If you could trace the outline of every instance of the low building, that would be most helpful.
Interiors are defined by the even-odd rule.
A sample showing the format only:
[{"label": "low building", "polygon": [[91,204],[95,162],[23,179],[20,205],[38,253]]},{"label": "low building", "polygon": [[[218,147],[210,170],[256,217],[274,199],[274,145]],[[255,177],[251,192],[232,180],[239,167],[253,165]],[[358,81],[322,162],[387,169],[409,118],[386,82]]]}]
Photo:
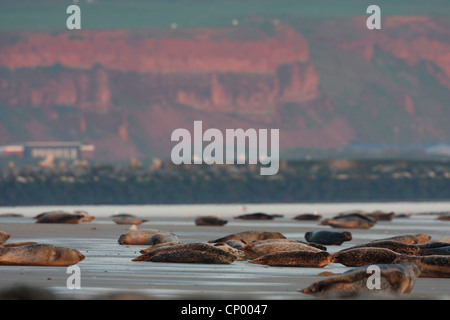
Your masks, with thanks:
[{"label": "low building", "polygon": [[18,156],[26,158],[46,158],[50,156],[56,159],[76,160],[92,158],[96,147],[92,145],[84,145],[79,142],[70,142],[56,141],[54,142],[29,142],[19,145],[12,145],[0,147],[0,153],[4,156],[18,155]]},{"label": "low building", "polygon": [[0,154],[4,156],[8,156],[17,155],[21,157],[23,157],[24,147],[23,145],[10,145],[6,146],[0,147]]}]

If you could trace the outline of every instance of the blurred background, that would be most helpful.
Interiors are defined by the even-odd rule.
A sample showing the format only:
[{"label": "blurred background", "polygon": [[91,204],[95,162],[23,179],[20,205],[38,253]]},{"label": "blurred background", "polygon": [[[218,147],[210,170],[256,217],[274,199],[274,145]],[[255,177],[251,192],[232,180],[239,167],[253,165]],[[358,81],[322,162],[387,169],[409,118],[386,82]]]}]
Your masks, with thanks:
[{"label": "blurred background", "polygon": [[[12,170],[27,164],[63,168],[75,161],[106,164],[101,170],[114,171],[109,165],[124,164],[134,169],[157,170],[170,168],[171,132],[178,128],[193,129],[193,120],[203,120],[203,128],[255,128],[280,129],[281,178],[290,165],[297,174],[297,179],[324,174],[328,183],[331,175],[339,175],[340,184],[361,171],[374,179],[380,171],[398,174],[400,178],[441,177],[439,199],[448,197],[441,189],[449,182],[450,134],[450,2],[446,0],[423,1],[419,0],[397,1],[325,0],[245,0],[122,1],[118,0],[38,1],[0,1],[0,164],[4,170]],[[382,30],[370,30],[366,28],[367,8],[372,3],[381,7]],[[81,8],[81,30],[68,30],[66,9],[73,3]],[[411,169],[406,161],[422,161],[420,169]],[[414,198],[417,184],[407,197]],[[391,161],[379,169],[379,161]],[[343,198],[329,190],[335,199]],[[290,201],[301,199],[292,194]],[[323,193],[323,188],[310,194]],[[389,193],[385,186],[377,186]],[[287,189],[289,182],[280,187]],[[361,186],[353,184],[355,191]]]}]

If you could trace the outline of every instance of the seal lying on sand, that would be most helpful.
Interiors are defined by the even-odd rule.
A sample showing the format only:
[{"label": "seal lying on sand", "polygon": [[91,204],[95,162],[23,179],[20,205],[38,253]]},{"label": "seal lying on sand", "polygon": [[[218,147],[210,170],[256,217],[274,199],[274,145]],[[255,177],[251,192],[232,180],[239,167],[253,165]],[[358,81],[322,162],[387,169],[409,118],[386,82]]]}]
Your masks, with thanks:
[{"label": "seal lying on sand", "polygon": [[167,262],[180,263],[194,263],[217,264],[229,264],[233,262],[237,259],[236,256],[226,251],[209,244],[203,243],[189,243],[187,244],[182,244],[161,248],[144,254],[132,260],[133,261]]},{"label": "seal lying on sand", "polygon": [[423,256],[418,257],[416,256],[408,256],[404,255],[397,258],[393,263],[398,263],[411,262],[420,267],[422,270],[419,277],[432,278],[450,278],[450,256],[441,256],[437,255]]},{"label": "seal lying on sand", "polygon": [[307,214],[300,214],[296,216],[293,218],[294,220],[305,221],[317,221],[321,219],[322,219],[322,215],[314,214],[309,214],[305,213]]},{"label": "seal lying on sand", "polygon": [[5,242],[10,238],[10,234],[6,233],[7,232],[0,231],[0,244],[4,243]]},{"label": "seal lying on sand", "polygon": [[293,241],[294,242],[288,242],[280,241],[272,242],[269,240],[258,242],[253,242],[246,245],[243,249],[245,253],[247,259],[255,259],[264,255],[276,252],[283,251],[299,251],[297,250],[318,252],[323,251],[317,248],[301,243]]},{"label": "seal lying on sand", "polygon": [[[307,246],[316,248],[321,250],[322,251],[326,251],[327,249],[326,247],[320,244],[310,242],[312,243],[297,240],[282,238],[277,238],[275,239],[268,239],[258,240],[250,242],[253,245],[259,245],[263,244],[263,245],[271,243],[299,243]],[[244,246],[248,244],[246,242],[246,244]]]},{"label": "seal lying on sand", "polygon": [[380,239],[372,241],[373,242],[390,240],[388,241],[394,241],[406,244],[422,244],[427,243],[431,240],[431,236],[424,234],[417,234],[415,235],[403,235],[395,236],[388,238]]},{"label": "seal lying on sand", "polygon": [[84,260],[85,256],[75,249],[61,247],[45,244],[34,244],[30,245],[20,246],[0,249],[0,265],[12,265],[35,266],[70,266]]},{"label": "seal lying on sand", "polygon": [[277,217],[280,217],[280,215],[274,214],[269,214],[257,212],[257,213],[246,214],[237,216],[234,217],[234,219],[253,220],[272,220]]},{"label": "seal lying on sand", "polygon": [[410,245],[395,241],[389,240],[376,240],[378,241],[373,241],[368,243],[357,245],[354,246],[346,249],[341,250],[344,251],[360,248],[382,248],[391,250],[398,253],[407,254],[414,254],[420,250],[421,249],[416,246],[418,245]]},{"label": "seal lying on sand", "polygon": [[372,227],[376,224],[376,220],[366,215],[361,214],[357,213],[348,214],[336,216],[330,219],[325,219],[319,224],[324,225],[329,225],[334,228],[345,228],[364,229],[368,229]]},{"label": "seal lying on sand", "polygon": [[285,239],[286,237],[280,233],[276,232],[269,232],[249,231],[245,231],[239,233],[231,234],[215,240],[211,240],[207,242],[210,243],[224,242],[230,240],[237,240],[242,241],[246,243],[259,240],[272,239]]},{"label": "seal lying on sand", "polygon": [[162,231],[155,229],[144,229],[140,230],[131,230],[124,234],[119,237],[118,243],[122,245],[122,244],[131,245],[150,245],[152,236],[159,233],[162,233]]},{"label": "seal lying on sand", "polygon": [[0,217],[24,217],[24,215],[23,214],[15,213],[2,213],[4,214],[0,214]]},{"label": "seal lying on sand", "polygon": [[142,223],[150,221],[148,220],[142,219],[134,217],[124,216],[120,217],[118,217],[113,219],[113,220],[116,224],[135,225],[139,225]]},{"label": "seal lying on sand", "polygon": [[82,219],[86,219],[84,214],[73,214],[68,212],[60,211],[54,211],[52,212],[45,212],[40,214],[35,217],[37,219],[35,223],[46,223],[69,224],[78,224],[84,220]]},{"label": "seal lying on sand", "polygon": [[393,263],[396,258],[400,256],[400,254],[393,251],[385,248],[380,248],[363,247],[346,250],[342,250],[334,254],[333,253],[334,262],[342,264],[349,267],[357,267],[366,265],[379,264],[388,264]]},{"label": "seal lying on sand", "polygon": [[332,294],[345,295],[359,293],[374,293],[382,291],[384,292],[388,291],[398,295],[411,292],[414,286],[416,280],[420,273],[420,267],[412,263],[407,263],[398,264],[381,264],[377,265],[380,269],[380,289],[369,289],[368,284],[368,279],[372,274],[367,272],[367,268],[359,268],[352,270],[340,275],[316,282],[307,288],[297,291],[307,294],[313,294],[317,295],[326,294]]},{"label": "seal lying on sand", "polygon": [[341,245],[344,241],[348,241],[352,240],[352,235],[349,231],[340,232],[324,230],[320,230],[312,232],[305,232],[305,238],[308,242],[312,242],[321,244],[326,245]]},{"label": "seal lying on sand", "polygon": [[161,233],[157,233],[153,235],[150,239],[150,245],[156,245],[164,243],[167,243],[172,242],[170,243],[178,242],[179,244],[179,240],[178,238],[175,234],[167,232],[163,232]]},{"label": "seal lying on sand", "polygon": [[421,244],[405,244],[401,242],[389,240],[378,240],[367,243],[358,245],[342,250],[342,251],[365,247],[366,248],[370,247],[377,248],[384,248],[389,249],[398,253],[412,255],[421,255],[421,251],[434,248],[444,247],[450,244],[443,242],[432,242]]},{"label": "seal lying on sand", "polygon": [[[89,222],[95,219],[95,217],[91,215],[87,212],[85,211],[79,210],[68,212],[67,212],[60,210],[56,210],[58,211],[54,211],[44,212],[34,217],[34,219],[36,219],[42,222],[36,222],[39,223],[78,223],[76,222],[58,222],[57,219],[64,220],[66,215],[73,215],[80,219],[79,222]],[[66,219],[70,220],[70,216]],[[45,220],[44,216],[46,216]],[[79,217],[82,216],[82,218]]]},{"label": "seal lying on sand", "polygon": [[226,224],[229,221],[218,218],[220,217],[214,216],[200,216],[202,217],[197,217],[195,220],[195,224],[198,226],[222,226]]},{"label": "seal lying on sand", "polygon": [[296,250],[297,251],[281,251],[272,253],[265,255],[253,260],[249,260],[250,263],[267,265],[272,266],[306,267],[321,268],[333,262],[333,258],[332,255],[325,251],[321,251],[317,252]]},{"label": "seal lying on sand", "polygon": [[137,218],[137,216],[133,214],[125,213],[116,213],[112,215],[109,217],[116,218],[121,218],[128,217]]},{"label": "seal lying on sand", "polygon": [[427,248],[421,249],[418,253],[418,255],[423,256],[435,255],[450,256],[450,243],[448,243],[448,246],[444,246],[435,248]]},{"label": "seal lying on sand", "polygon": [[375,211],[371,213],[369,213],[366,215],[378,221],[382,220],[386,221],[390,221],[391,220],[395,217],[395,213],[393,212],[385,213],[387,212],[379,211]]}]

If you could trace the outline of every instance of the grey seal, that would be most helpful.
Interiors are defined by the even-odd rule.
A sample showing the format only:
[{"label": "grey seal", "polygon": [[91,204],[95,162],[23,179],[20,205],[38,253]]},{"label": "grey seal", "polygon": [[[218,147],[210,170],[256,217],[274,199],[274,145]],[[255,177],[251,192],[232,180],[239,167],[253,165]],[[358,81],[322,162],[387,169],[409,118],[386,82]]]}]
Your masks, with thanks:
[{"label": "grey seal", "polygon": [[237,257],[231,253],[209,244],[201,243],[190,243],[186,244],[182,244],[161,248],[144,254],[132,260],[133,261],[167,262],[178,263],[193,263],[216,264],[229,264],[235,261]]},{"label": "grey seal", "polygon": [[344,295],[364,293],[389,292],[398,295],[411,292],[420,273],[421,269],[416,265],[412,263],[403,263],[401,264],[380,264],[376,265],[380,270],[380,289],[369,289],[367,283],[371,273],[367,273],[367,268],[357,268],[349,271],[341,275],[334,276],[314,283],[307,288],[297,291],[307,294],[320,295],[331,294]]},{"label": "grey seal", "polygon": [[195,220],[195,224],[198,226],[222,226],[226,224],[227,224],[228,221],[220,218],[216,216],[200,216],[202,217],[197,217]]},{"label": "grey seal", "polygon": [[352,240],[352,234],[347,231],[342,232],[323,230],[317,230],[319,231],[307,232],[305,234],[305,238],[308,242],[312,242],[321,244],[326,245],[341,245],[343,242]]}]

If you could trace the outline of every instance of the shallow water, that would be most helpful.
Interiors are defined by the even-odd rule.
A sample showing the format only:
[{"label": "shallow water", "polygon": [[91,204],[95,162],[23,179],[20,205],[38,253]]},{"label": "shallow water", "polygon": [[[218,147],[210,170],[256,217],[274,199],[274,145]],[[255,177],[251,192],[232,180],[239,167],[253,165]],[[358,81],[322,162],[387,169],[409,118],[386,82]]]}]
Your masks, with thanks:
[{"label": "shallow water", "polygon": [[[450,207],[450,203],[386,203],[316,204],[246,205],[246,212],[280,213],[285,216],[271,221],[256,221],[233,219],[233,216],[244,213],[240,205],[132,206],[88,206],[28,207],[0,208],[0,213],[12,212],[23,213],[25,218],[0,218],[0,229],[11,234],[9,242],[34,241],[79,249],[87,258],[78,264],[81,271],[81,289],[68,289],[66,283],[69,276],[64,267],[26,267],[0,266],[0,289],[22,283],[26,283],[48,288],[64,298],[89,299],[115,291],[127,291],[147,294],[157,299],[184,299],[198,296],[207,299],[227,298],[232,299],[311,299],[311,297],[296,291],[324,278],[317,275],[324,271],[341,273],[351,269],[336,263],[320,268],[271,267],[252,264],[245,261],[236,261],[229,265],[213,265],[137,262],[130,261],[140,255],[139,251],[149,246],[120,246],[117,241],[120,235],[128,231],[129,225],[116,225],[110,216],[116,212],[125,212],[148,218],[149,222],[139,225],[138,229],[156,229],[175,233],[182,242],[205,242],[228,234],[249,230],[280,232],[289,239],[304,240],[304,234],[309,231],[333,229],[328,226],[321,226],[318,221],[298,221],[291,218],[297,214],[316,211],[325,216],[331,216],[339,212],[357,209],[369,211],[380,210],[414,214],[409,218],[397,218],[391,221],[379,221],[372,229],[350,229],[354,239],[339,246],[327,246],[328,251],[332,253],[357,244],[401,234],[427,233],[436,239],[450,234],[450,222],[435,220],[436,216],[424,213],[447,211]],[[96,219],[91,222],[74,225],[48,224],[36,224],[32,217],[45,210],[87,210]],[[450,279],[431,279],[419,278],[410,297],[420,299],[450,297]],[[195,226],[194,220],[197,215],[219,214],[229,221],[223,227],[205,227]]]},{"label": "shallow water", "polygon": [[90,205],[70,206],[32,206],[0,207],[0,213],[16,212],[24,214],[26,216],[33,216],[43,212],[55,210],[84,210],[88,212],[95,212],[95,216],[100,217],[107,217],[116,213],[130,213],[144,217],[158,216],[171,217],[190,217],[200,215],[218,215],[226,217],[247,213],[258,212],[263,212],[271,214],[277,213],[292,217],[297,214],[318,212],[318,214],[329,217],[341,212],[352,210],[362,210],[370,212],[377,210],[389,212],[393,211],[397,213],[409,213],[416,214],[434,212],[450,212],[450,202],[391,202],[387,203],[371,202],[355,202],[353,203],[307,203],[273,204],[213,204],[191,205],[102,205],[94,206]]}]

